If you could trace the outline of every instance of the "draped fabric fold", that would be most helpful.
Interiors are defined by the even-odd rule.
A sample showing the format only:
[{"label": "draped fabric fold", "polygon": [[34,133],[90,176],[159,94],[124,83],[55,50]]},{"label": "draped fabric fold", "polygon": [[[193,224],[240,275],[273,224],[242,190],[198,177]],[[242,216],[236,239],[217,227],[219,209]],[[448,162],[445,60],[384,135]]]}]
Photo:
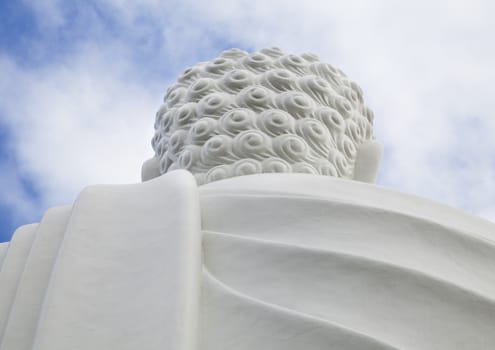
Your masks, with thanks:
[{"label": "draped fabric fold", "polygon": [[[495,335],[492,331],[495,319],[495,226],[488,222],[437,203],[370,185],[315,176],[286,174],[266,174],[229,179],[201,187],[204,266],[203,336],[205,349],[249,349],[251,344],[260,349],[321,349],[319,336],[323,333],[329,348],[342,349],[380,348],[413,349],[488,349],[495,343]],[[308,319],[318,320],[317,332],[311,338],[306,330]],[[272,336],[270,346],[262,347],[265,340],[268,332]],[[290,326],[275,318],[285,313]],[[291,342],[285,343],[283,334],[295,334]],[[241,337],[239,327],[252,336]],[[350,339],[356,339],[355,343],[345,343]],[[244,339],[237,344],[236,337]]]},{"label": "draped fabric fold", "polygon": [[0,350],[135,350],[246,350],[250,349],[271,350],[385,350],[398,349],[421,350],[456,349],[483,350],[495,348],[495,225],[441,204],[366,184],[320,176],[300,174],[263,174],[227,179],[198,187],[191,173],[178,170],[141,184],[109,186],[91,186],[83,191],[73,206],[54,208],[48,211],[39,224],[26,225],[16,231],[11,242],[0,245]]}]

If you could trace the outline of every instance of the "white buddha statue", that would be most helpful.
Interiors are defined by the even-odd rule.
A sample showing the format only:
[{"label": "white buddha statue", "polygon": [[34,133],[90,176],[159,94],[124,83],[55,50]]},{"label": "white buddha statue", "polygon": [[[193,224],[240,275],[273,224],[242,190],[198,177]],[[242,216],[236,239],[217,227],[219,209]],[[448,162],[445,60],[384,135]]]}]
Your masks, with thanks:
[{"label": "white buddha statue", "polygon": [[187,169],[194,175],[199,185],[235,176],[265,173],[304,173],[354,179],[362,181],[374,182],[382,147],[373,138],[373,112],[364,105],[362,90],[338,69],[321,62],[313,54],[286,55],[276,47],[251,54],[235,49],[224,52],[216,59],[188,68],[168,90],[163,103],[156,116],[154,137],[152,143],[156,155],[143,165],[143,181],[176,169]]},{"label": "white buddha statue", "polygon": [[187,69],[167,93],[155,120],[154,157],[143,164],[143,183],[128,185],[101,185],[85,188],[73,206],[50,209],[40,223],[19,227],[10,243],[0,245],[0,350],[133,349],[156,350],[313,349],[495,349],[495,225],[454,208],[373,185],[382,149],[372,134],[373,114],[364,104],[361,89],[339,70],[320,62],[315,55],[286,55],[274,47],[251,54],[238,50],[228,50],[215,59]]}]

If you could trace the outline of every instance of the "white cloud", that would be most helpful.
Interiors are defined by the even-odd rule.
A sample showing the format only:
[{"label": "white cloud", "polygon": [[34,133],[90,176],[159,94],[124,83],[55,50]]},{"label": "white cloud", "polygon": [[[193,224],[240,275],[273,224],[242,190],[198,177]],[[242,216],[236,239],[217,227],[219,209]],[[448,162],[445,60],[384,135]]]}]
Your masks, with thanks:
[{"label": "white cloud", "polygon": [[[309,51],[317,52],[322,58],[336,64],[362,85],[370,105],[374,108],[376,116],[376,135],[386,144],[386,156],[381,177],[383,184],[446,202],[459,207],[476,211],[492,203],[495,198],[495,185],[492,181],[495,165],[490,162],[495,154],[495,124],[491,115],[494,105],[491,88],[495,73],[492,62],[495,58],[495,47],[491,39],[495,26],[489,15],[495,9],[491,1],[417,1],[408,3],[387,1],[351,1],[347,2],[315,1],[304,2],[294,1],[211,1],[207,2],[187,1],[173,5],[175,14],[172,27],[184,22],[189,33],[220,30],[228,39],[246,46],[258,48],[271,45],[277,45],[294,52]],[[161,24],[164,32],[168,33],[170,18],[166,17],[167,5],[151,0],[146,8],[151,19]],[[110,0],[106,3],[128,13],[125,17],[130,24],[143,10],[126,2]]]},{"label": "white cloud", "polygon": [[138,182],[140,178],[140,164],[152,154],[150,143],[154,112],[160,100],[161,91],[154,90],[154,86],[141,86],[126,75],[125,62],[113,62],[112,58],[89,48],[81,51],[65,64],[47,67],[40,70],[23,69],[7,58],[0,59],[0,69],[5,79],[0,91],[5,98],[0,108],[3,121],[11,128],[16,146],[16,156],[23,172],[36,182],[45,203],[52,205],[70,200],[86,185],[100,182],[115,183]]},{"label": "white cloud", "polygon": [[41,1],[33,0],[22,0],[23,3],[31,8],[42,27],[44,29],[54,28],[62,26],[66,22],[63,13],[60,0],[45,0]]},{"label": "white cloud", "polygon": [[[246,48],[258,48],[275,45],[294,53],[310,51],[341,68],[362,86],[368,103],[375,111],[377,136],[385,145],[385,157],[380,179],[382,184],[425,196],[476,212],[492,207],[495,200],[495,138],[495,120],[492,115],[495,105],[492,86],[495,79],[495,45],[492,40],[495,24],[490,17],[495,7],[492,1],[416,1],[412,2],[374,1],[220,1],[148,1],[104,0],[94,6],[118,23],[119,35],[112,39],[112,34],[105,32],[97,16],[82,12],[90,20],[94,42],[110,43],[109,47],[87,45],[76,50],[72,56],[55,65],[36,70],[22,68],[6,56],[0,63],[0,71],[9,76],[9,84],[0,88],[0,93],[9,97],[3,108],[17,135],[19,157],[29,173],[39,178],[43,192],[53,201],[73,193],[87,183],[137,181],[141,161],[152,152],[149,143],[154,112],[158,108],[160,95],[167,85],[166,78],[176,76],[182,68],[198,59],[209,59],[228,41]],[[146,83],[136,77],[140,72],[155,69],[157,65],[167,66],[165,78],[153,77]],[[139,45],[139,49],[153,51],[149,62],[138,62],[131,58],[135,48],[131,45]],[[48,8],[55,19],[64,12],[54,5]],[[40,17],[44,13],[35,5]]]}]

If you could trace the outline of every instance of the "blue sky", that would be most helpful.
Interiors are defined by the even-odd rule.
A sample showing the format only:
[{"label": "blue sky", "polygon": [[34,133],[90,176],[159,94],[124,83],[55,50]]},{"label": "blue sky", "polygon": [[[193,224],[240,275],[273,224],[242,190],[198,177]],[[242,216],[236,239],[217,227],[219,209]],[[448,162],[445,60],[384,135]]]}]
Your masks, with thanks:
[{"label": "blue sky", "polygon": [[493,90],[495,53],[493,38],[495,23],[490,17],[495,9],[492,1],[416,1],[412,2],[376,1],[217,1],[102,0],[97,1],[23,0],[0,3],[0,241],[8,240],[17,225],[38,221],[48,207],[71,203],[84,186],[97,183],[126,183],[139,181],[141,163],[152,155],[150,142],[154,117],[166,88],[184,68],[199,61],[210,60],[226,48],[237,47],[250,51],[269,46],[278,46],[290,53],[312,52],[341,69],[364,89],[366,102],[375,111],[375,135],[386,147],[378,182],[382,185],[444,202],[495,221],[495,98]]}]

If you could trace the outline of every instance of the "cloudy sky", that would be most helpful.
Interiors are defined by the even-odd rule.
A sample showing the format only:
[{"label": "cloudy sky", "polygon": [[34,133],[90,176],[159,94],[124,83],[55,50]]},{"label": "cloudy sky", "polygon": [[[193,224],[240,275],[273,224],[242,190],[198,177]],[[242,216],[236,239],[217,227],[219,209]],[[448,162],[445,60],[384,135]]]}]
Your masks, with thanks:
[{"label": "cloudy sky", "polygon": [[107,0],[95,1],[23,0],[0,2],[0,241],[8,240],[17,225],[37,221],[48,207],[71,203],[84,186],[97,183],[126,183],[139,181],[141,163],[153,154],[150,144],[154,116],[166,89],[183,69],[199,61],[210,60],[227,48],[237,47],[250,51],[276,45],[289,53],[314,52],[322,59],[340,68],[363,88],[367,104],[375,111],[375,135],[386,147],[378,182],[382,185],[437,200],[495,221],[495,39],[495,2],[471,0],[461,1],[369,1],[211,0],[207,1],[171,0]]}]

